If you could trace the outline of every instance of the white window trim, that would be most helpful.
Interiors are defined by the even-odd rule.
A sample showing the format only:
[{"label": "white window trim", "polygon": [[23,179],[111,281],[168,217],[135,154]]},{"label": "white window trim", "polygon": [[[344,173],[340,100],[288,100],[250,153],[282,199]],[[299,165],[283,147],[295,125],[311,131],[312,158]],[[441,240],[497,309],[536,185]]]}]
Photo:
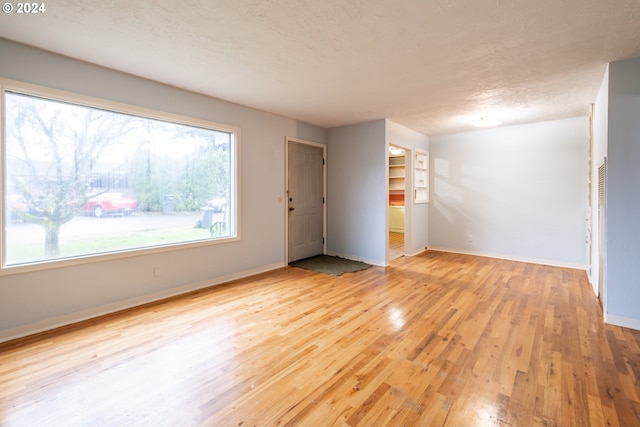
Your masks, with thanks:
[{"label": "white window trim", "polygon": [[[133,105],[40,86],[0,77],[0,182],[1,186],[0,209],[1,224],[0,237],[0,277],[4,276],[106,261],[187,249],[206,246],[212,246],[241,240],[240,179],[240,160],[241,128],[220,123]],[[10,91],[63,102],[158,120],[230,133],[234,135],[231,154],[232,160],[231,193],[235,195],[233,199],[234,231],[233,236],[216,239],[170,244],[145,248],[125,249],[119,251],[102,254],[91,254],[69,258],[46,260],[12,266],[5,266],[5,243],[6,217],[4,188],[6,188],[4,168],[5,164],[5,91]]]}]

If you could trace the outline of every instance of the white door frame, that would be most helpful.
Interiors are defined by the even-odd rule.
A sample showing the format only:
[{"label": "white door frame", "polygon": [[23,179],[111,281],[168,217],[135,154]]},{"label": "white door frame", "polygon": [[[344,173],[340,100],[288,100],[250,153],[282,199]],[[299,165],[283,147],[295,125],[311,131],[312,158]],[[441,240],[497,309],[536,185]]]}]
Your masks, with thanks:
[{"label": "white door frame", "polygon": [[324,161],[323,168],[323,189],[322,193],[324,199],[323,208],[323,222],[322,226],[323,230],[323,254],[327,254],[327,231],[326,227],[327,219],[327,197],[326,193],[327,183],[327,148],[326,144],[322,144],[293,137],[285,137],[285,199],[283,204],[285,220],[285,265],[289,264],[289,213],[288,209],[289,205],[289,142],[293,142],[306,145],[322,148]]}]

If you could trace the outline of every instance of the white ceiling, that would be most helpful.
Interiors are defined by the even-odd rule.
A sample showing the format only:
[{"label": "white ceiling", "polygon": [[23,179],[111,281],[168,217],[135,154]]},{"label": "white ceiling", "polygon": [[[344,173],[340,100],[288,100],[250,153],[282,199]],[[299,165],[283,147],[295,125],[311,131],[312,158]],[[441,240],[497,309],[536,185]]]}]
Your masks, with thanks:
[{"label": "white ceiling", "polygon": [[208,95],[329,128],[385,117],[430,136],[472,129],[469,122],[483,116],[495,117],[505,125],[587,115],[599,89],[607,62],[640,55],[640,0],[209,0],[58,0],[45,2],[46,13],[34,15],[0,14],[0,36],[16,41]]}]

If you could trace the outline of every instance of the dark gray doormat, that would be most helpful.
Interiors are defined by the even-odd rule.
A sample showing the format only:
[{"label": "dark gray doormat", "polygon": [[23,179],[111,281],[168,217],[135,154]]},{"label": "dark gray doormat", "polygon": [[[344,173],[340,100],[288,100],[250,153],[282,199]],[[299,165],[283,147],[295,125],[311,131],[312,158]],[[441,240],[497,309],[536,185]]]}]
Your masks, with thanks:
[{"label": "dark gray doormat", "polygon": [[325,255],[320,255],[292,262],[288,265],[292,266],[327,274],[335,276],[338,276],[344,273],[360,271],[371,267],[371,265],[363,262],[350,260],[338,257]]}]

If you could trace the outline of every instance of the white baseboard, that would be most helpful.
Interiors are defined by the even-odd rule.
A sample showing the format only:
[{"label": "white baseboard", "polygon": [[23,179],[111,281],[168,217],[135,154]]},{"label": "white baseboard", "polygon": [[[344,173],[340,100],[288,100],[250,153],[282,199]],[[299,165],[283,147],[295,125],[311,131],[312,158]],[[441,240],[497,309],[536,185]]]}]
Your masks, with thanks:
[{"label": "white baseboard", "polygon": [[614,325],[628,328],[636,330],[640,330],[640,319],[635,319],[604,313],[604,322],[610,324]]},{"label": "white baseboard", "polygon": [[541,259],[512,256],[508,255],[491,253],[479,251],[460,250],[449,248],[430,246],[426,249],[431,250],[445,252],[478,256],[502,259],[512,261],[560,267],[576,269],[587,271],[588,269],[588,265],[584,264],[564,262],[555,260]]},{"label": "white baseboard", "polygon": [[280,263],[276,263],[241,272],[214,278],[213,279],[185,285],[108,304],[36,322],[10,329],[0,331],[0,343],[38,333],[108,314],[160,300],[235,280],[284,267],[285,265]]},{"label": "white baseboard", "polygon": [[405,254],[407,256],[412,256],[410,257],[416,256],[423,253],[427,251],[427,250],[426,246],[425,248],[422,248],[416,251],[411,253]]}]

